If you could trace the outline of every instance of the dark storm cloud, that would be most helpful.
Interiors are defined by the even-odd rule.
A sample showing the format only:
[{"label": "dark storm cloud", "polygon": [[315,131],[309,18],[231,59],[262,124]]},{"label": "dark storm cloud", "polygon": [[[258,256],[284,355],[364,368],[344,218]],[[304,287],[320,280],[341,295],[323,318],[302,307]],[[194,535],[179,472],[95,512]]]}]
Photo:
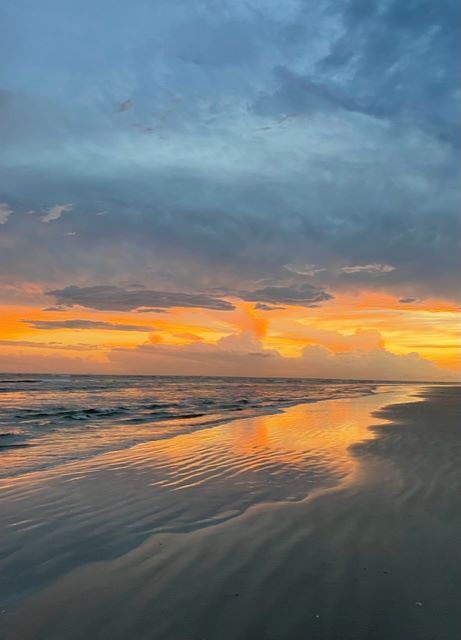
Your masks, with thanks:
[{"label": "dark storm cloud", "polygon": [[97,321],[78,319],[72,319],[70,320],[58,320],[52,321],[30,320],[23,320],[23,322],[36,329],[45,330],[70,329],[75,330],[98,329],[120,331],[131,331],[150,332],[155,331],[153,327],[101,321]]},{"label": "dark storm cloud", "polygon": [[458,110],[456,92],[459,74],[459,44],[460,4],[450,0],[420,0],[367,3],[362,0],[352,0],[345,4],[343,15],[345,30],[343,35],[335,41],[330,54],[318,63],[319,70],[328,75],[347,77],[350,93],[356,96],[357,103],[362,111],[374,116],[387,118],[402,117],[408,118],[454,143],[458,144]]},{"label": "dark storm cloud", "polygon": [[[351,0],[341,3],[325,2],[322,6],[331,16],[335,15],[341,20],[336,37],[331,38],[329,50],[311,65],[308,73],[295,71],[285,64],[274,68],[275,90],[261,93],[252,107],[258,112],[278,117],[288,114],[308,114],[317,111],[347,110],[389,120],[400,119],[422,127],[437,136],[454,144],[458,144],[458,101],[456,89],[459,75],[459,42],[460,4],[449,0],[434,2],[427,0],[365,2],[361,0]],[[289,31],[292,41],[300,43],[308,34],[308,21],[312,11],[311,3],[305,3],[304,20],[300,19]]]},{"label": "dark storm cloud", "polygon": [[194,294],[157,291],[142,289],[129,290],[114,286],[97,286],[87,287],[69,286],[62,289],[48,292],[48,294],[55,297],[57,303],[70,306],[78,305],[89,308],[101,310],[130,311],[141,308],[155,310],[155,307],[162,308],[185,307],[201,308],[217,310],[231,310],[235,307],[229,302],[203,294]]},{"label": "dark storm cloud", "polygon": [[240,296],[243,300],[261,302],[267,304],[278,304],[297,305],[309,307],[317,306],[321,303],[333,299],[332,295],[327,292],[307,284],[296,286],[269,286],[250,292],[241,292]]},{"label": "dark storm cloud", "polygon": [[337,90],[329,88],[312,79],[295,73],[284,67],[278,67],[273,70],[276,80],[277,88],[273,94],[263,93],[258,97],[253,106],[254,112],[259,115],[276,117],[279,124],[291,119],[299,118],[305,115],[311,115],[317,112],[331,112],[341,108],[350,111],[360,111],[359,107],[352,98],[342,94]]},{"label": "dark storm cloud", "polygon": [[[386,287],[400,294],[457,296],[459,217],[458,157],[454,150],[457,124],[459,9],[454,2],[418,0],[287,2],[150,2],[139,0],[134,12],[128,3],[83,0],[79,12],[56,0],[43,0],[32,21],[22,5],[6,0],[6,19],[0,30],[0,47],[11,62],[0,69],[1,203],[6,203],[0,229],[0,277],[43,283],[59,291],[69,282],[91,284],[91,274],[111,286],[139,280],[151,291],[256,290],[264,277],[275,287],[285,287],[286,265],[318,265],[312,270],[291,269],[300,279],[313,277],[320,287]],[[392,264],[393,273],[362,269],[340,275],[342,268]],[[68,23],[72,25],[72,38],[66,37]],[[50,224],[39,223],[53,212]],[[127,298],[120,308],[133,308]]]}]

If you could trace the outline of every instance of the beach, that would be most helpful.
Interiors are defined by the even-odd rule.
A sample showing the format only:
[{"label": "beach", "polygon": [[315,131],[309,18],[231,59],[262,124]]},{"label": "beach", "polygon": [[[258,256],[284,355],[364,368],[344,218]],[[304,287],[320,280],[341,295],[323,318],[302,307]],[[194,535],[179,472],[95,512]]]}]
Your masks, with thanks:
[{"label": "beach", "polygon": [[214,414],[194,418],[187,430],[177,416],[162,426],[162,437],[132,441],[132,431],[100,447],[91,442],[91,455],[64,456],[56,465],[48,449],[38,450],[39,466],[28,468],[27,447],[7,451],[10,469],[17,455],[23,471],[0,478],[1,535],[0,540],[0,631],[4,640],[117,640],[122,638],[164,640],[450,640],[461,637],[461,617],[458,612],[461,594],[460,405],[459,386],[417,384],[376,384],[342,393],[329,387],[305,403],[294,393],[288,406],[259,405],[252,413],[245,407],[243,416]]}]

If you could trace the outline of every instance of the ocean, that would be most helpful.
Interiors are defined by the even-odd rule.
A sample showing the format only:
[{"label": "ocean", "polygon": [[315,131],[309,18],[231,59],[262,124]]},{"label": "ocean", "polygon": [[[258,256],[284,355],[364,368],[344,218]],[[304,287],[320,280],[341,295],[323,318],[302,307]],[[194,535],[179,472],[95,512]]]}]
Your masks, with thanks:
[{"label": "ocean", "polygon": [[377,392],[382,383],[370,381],[356,382],[333,380],[300,379],[137,376],[117,376],[0,374],[0,478],[60,465],[67,461],[91,457],[106,451],[123,449],[145,441],[170,438],[180,434],[211,427],[234,419],[278,412],[291,405],[329,399],[352,398]]}]

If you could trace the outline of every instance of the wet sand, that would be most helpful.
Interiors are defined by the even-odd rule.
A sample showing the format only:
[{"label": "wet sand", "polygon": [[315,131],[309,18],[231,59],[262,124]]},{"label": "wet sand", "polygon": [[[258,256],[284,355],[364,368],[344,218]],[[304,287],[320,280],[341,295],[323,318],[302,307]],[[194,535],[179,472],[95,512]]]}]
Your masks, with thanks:
[{"label": "wet sand", "polygon": [[0,508],[2,513],[0,629],[7,640],[147,639],[174,640],[453,640],[461,636],[461,573],[460,436],[461,412],[459,388],[401,386],[376,395],[293,406],[283,414],[251,418],[104,455],[0,483]]}]

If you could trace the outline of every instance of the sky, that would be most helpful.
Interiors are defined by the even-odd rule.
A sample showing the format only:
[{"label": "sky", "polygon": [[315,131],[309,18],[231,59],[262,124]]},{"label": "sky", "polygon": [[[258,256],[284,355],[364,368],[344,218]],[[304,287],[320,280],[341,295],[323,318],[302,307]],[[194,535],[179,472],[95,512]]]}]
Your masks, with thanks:
[{"label": "sky", "polygon": [[0,372],[233,375],[430,380],[451,380],[459,378],[460,189],[459,184],[459,4],[454,0],[210,0],[3,0],[0,14],[0,94]]}]

